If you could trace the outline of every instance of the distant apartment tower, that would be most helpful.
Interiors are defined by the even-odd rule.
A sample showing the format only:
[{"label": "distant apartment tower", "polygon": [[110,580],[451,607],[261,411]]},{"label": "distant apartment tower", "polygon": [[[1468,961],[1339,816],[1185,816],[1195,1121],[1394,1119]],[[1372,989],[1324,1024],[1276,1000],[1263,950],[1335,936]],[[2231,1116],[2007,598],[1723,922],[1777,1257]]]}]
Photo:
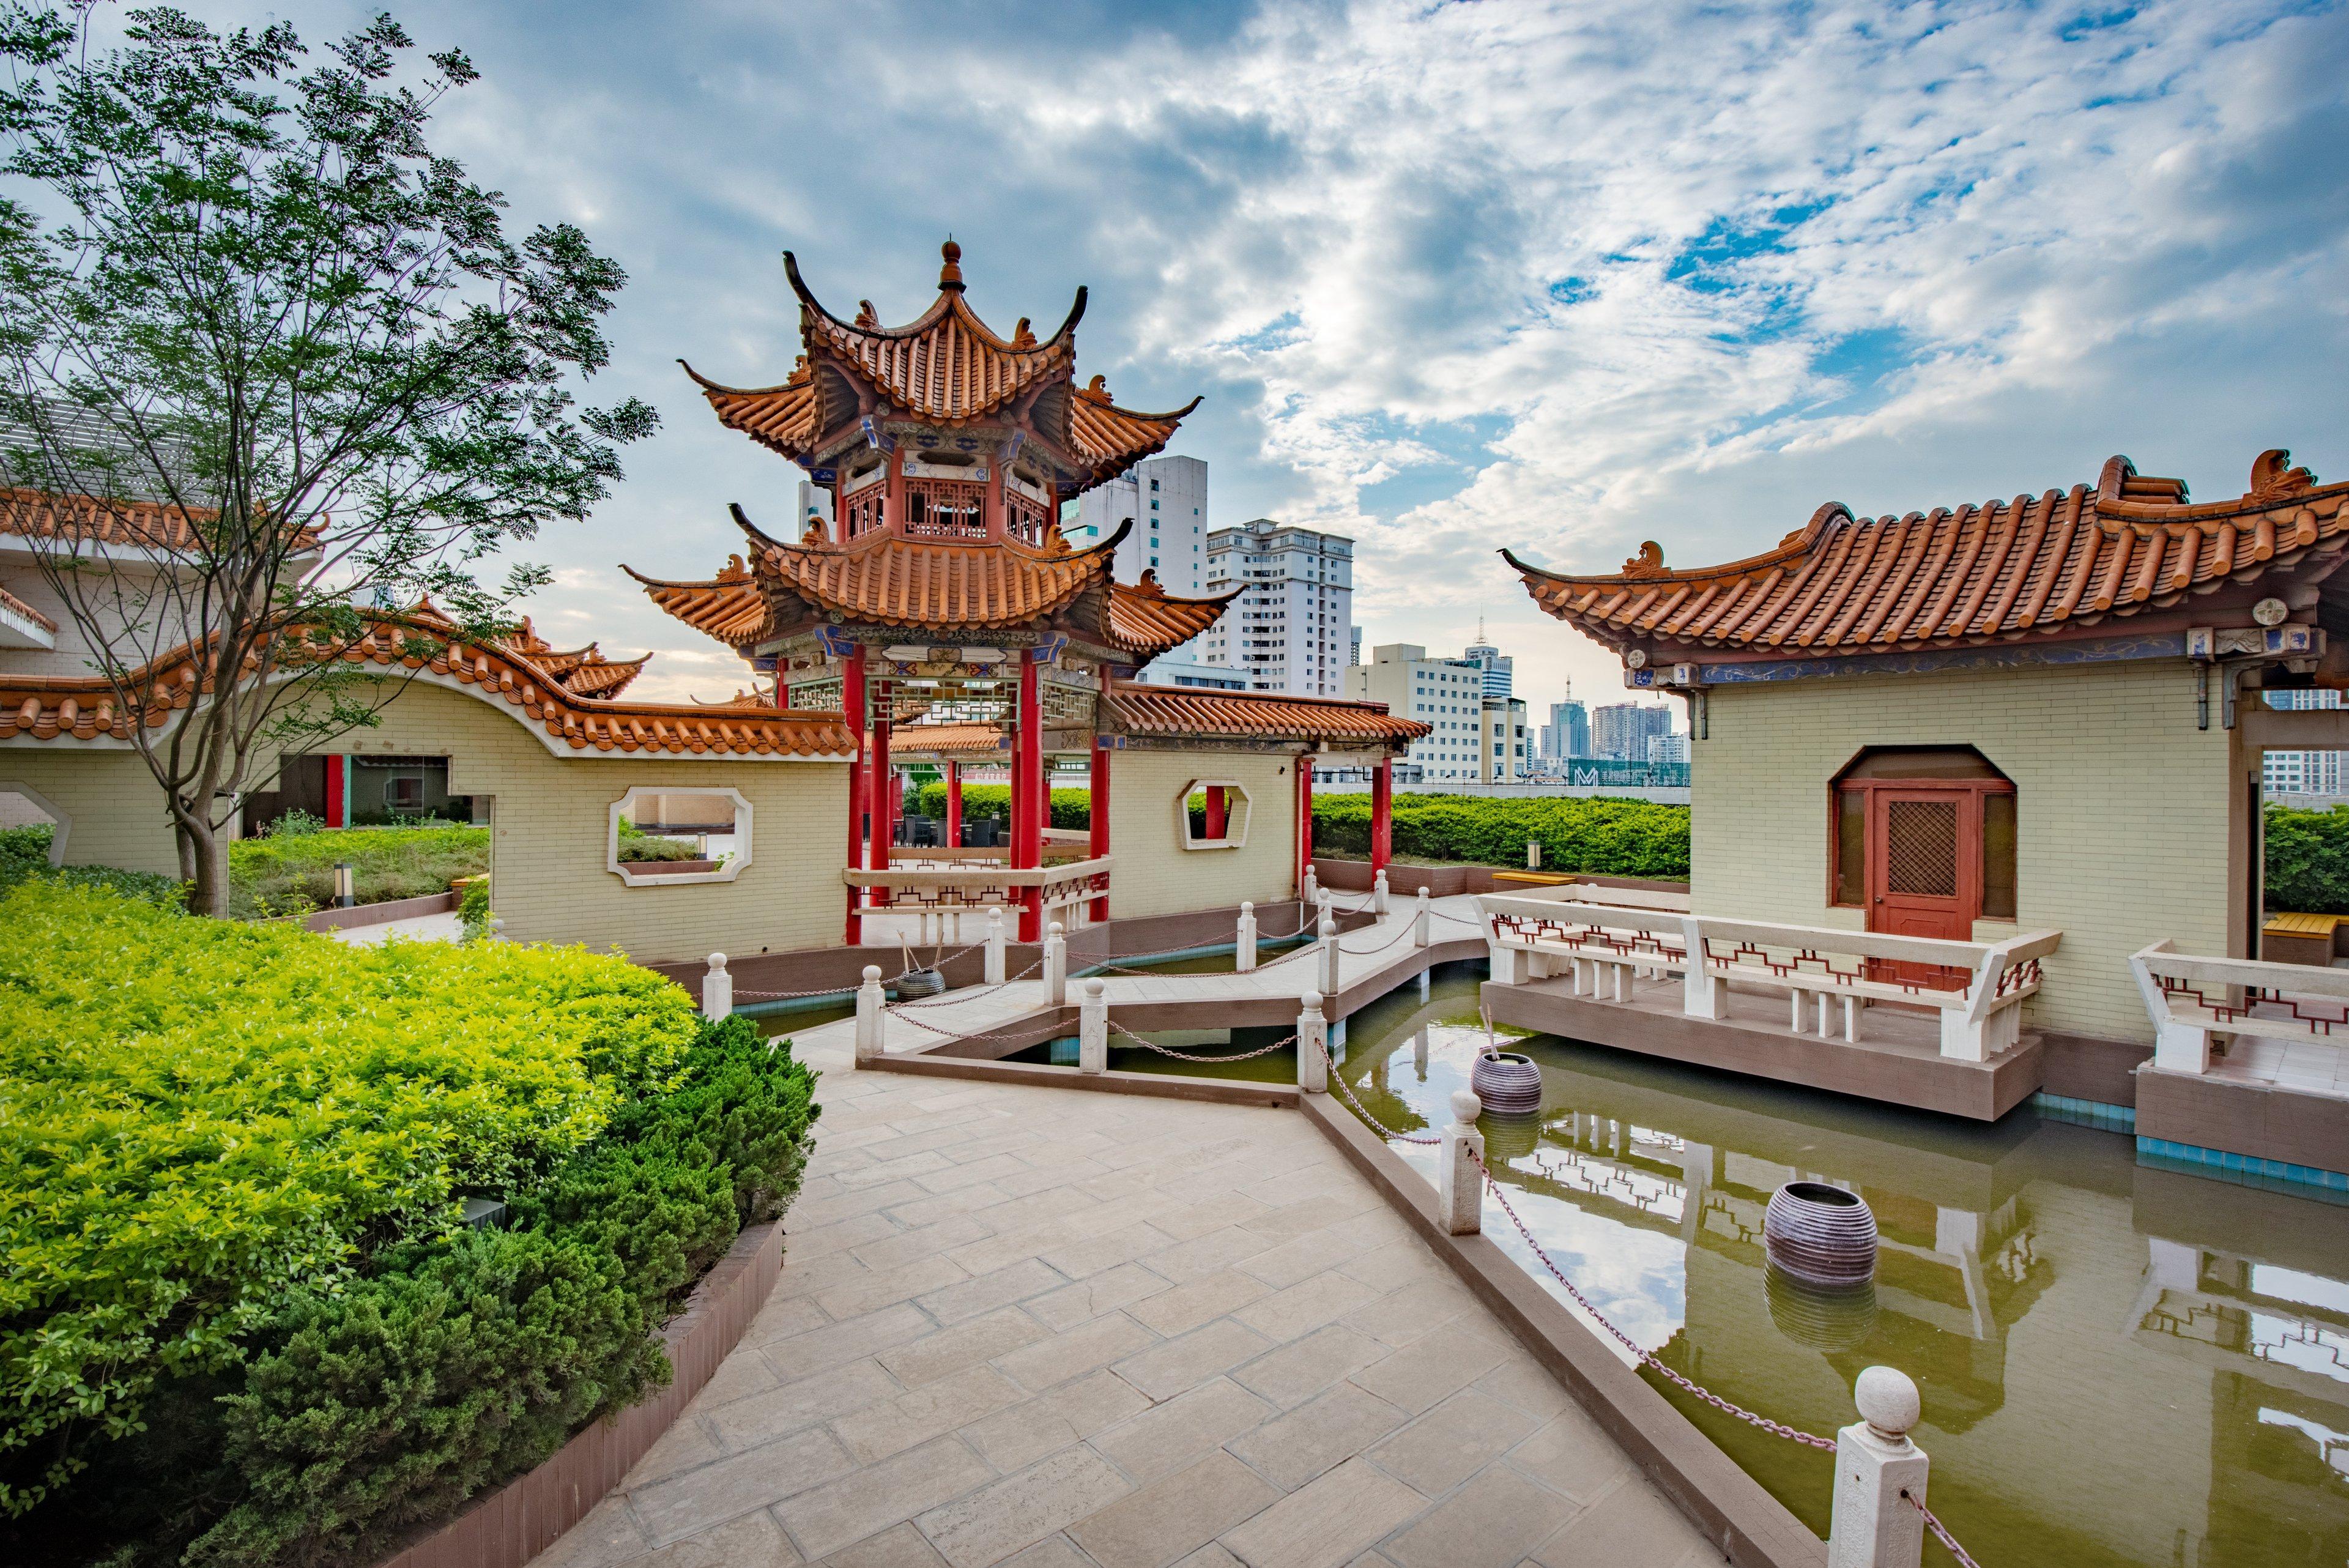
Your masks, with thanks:
[{"label": "distant apartment tower", "polygon": [[1519,782],[1528,776],[1530,761],[1525,701],[1511,697],[1485,695],[1480,698],[1478,780],[1485,783]]},{"label": "distant apartment tower", "polygon": [[1584,703],[1570,699],[1550,704],[1548,721],[1541,729],[1540,755],[1547,761],[1562,762],[1591,754],[1590,723]]},{"label": "distant apartment tower", "polygon": [[1397,780],[1409,783],[1474,782],[1484,776],[1486,726],[1483,691],[1485,672],[1480,664],[1466,659],[1430,659],[1423,645],[1394,644],[1371,647],[1369,660],[1348,669],[1346,696],[1384,703],[1391,714],[1425,722],[1433,732],[1412,744],[1398,763]]},{"label": "distant apartment tower", "polygon": [[1691,761],[1690,737],[1684,733],[1668,733],[1648,737],[1645,760],[1651,764],[1684,764]]},{"label": "distant apartment tower", "polygon": [[1213,594],[1240,587],[1243,593],[1195,645],[1201,663],[1230,668],[1246,676],[1251,691],[1332,697],[1344,695],[1346,661],[1352,647],[1350,607],[1351,539],[1259,518],[1240,526],[1215,529],[1206,535],[1205,586],[1190,591]]},{"label": "distant apartment tower", "polygon": [[1484,621],[1480,618],[1476,641],[1464,650],[1464,658],[1479,665],[1484,673],[1483,692],[1487,696],[1507,699],[1513,694],[1513,659],[1504,655],[1486,639]]},{"label": "distant apartment tower", "polygon": [[1597,757],[1643,763],[1648,762],[1648,742],[1651,738],[1671,733],[1671,711],[1663,706],[1630,703],[1601,705],[1591,715],[1591,749]]},{"label": "distant apartment tower", "polygon": [[1134,582],[1148,569],[1168,593],[1193,597],[1204,592],[1206,521],[1208,514],[1208,464],[1200,459],[1177,455],[1145,459],[1113,479],[1084,493],[1078,500],[1073,532],[1086,541],[1107,539],[1129,517],[1134,524],[1114,555],[1114,575],[1118,581]]},{"label": "distant apartment tower", "polygon": [[[2349,795],[2349,753],[2336,751],[2267,751],[2261,757],[2261,788],[2265,794]],[[2291,710],[2335,708],[2341,706],[2341,692],[2326,690],[2273,691],[2264,694],[2271,706]]]}]

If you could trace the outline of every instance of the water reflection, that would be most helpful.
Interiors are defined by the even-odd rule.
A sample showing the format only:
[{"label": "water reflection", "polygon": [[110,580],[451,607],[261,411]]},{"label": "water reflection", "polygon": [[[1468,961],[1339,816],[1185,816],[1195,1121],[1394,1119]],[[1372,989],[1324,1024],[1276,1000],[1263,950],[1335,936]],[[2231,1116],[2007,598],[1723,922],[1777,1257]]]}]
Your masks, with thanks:
[{"label": "water reflection", "polygon": [[[2349,1212],[2329,1204],[2137,1165],[2128,1138],[2018,1113],[1987,1127],[1537,1038],[1516,1043],[1542,1066],[1545,1096],[1538,1116],[1485,1123],[1488,1159],[1547,1251],[1631,1338],[1730,1399],[1817,1432],[1851,1420],[1850,1383],[1867,1364],[1898,1365],[1923,1386],[1935,1507],[1987,1564],[2326,1565],[2349,1558]],[[1442,1122],[1484,1036],[1474,1020],[1475,971],[1464,967],[1354,1015],[1343,1077],[1377,1120],[1411,1132]],[[1767,1267],[1762,1221],[1772,1191],[1795,1179],[1834,1182],[1866,1197],[1881,1232],[1878,1274],[1866,1293],[1806,1293]],[[1824,1531],[1831,1474],[1827,1459],[1722,1416],[1667,1388],[1668,1397],[1816,1529]],[[1494,1223],[1485,1233],[1545,1279],[1511,1227]],[[1286,1054],[1248,1064],[1253,1076],[1294,1073]],[[1433,1151],[1397,1145],[1407,1159],[1432,1170]]]}]

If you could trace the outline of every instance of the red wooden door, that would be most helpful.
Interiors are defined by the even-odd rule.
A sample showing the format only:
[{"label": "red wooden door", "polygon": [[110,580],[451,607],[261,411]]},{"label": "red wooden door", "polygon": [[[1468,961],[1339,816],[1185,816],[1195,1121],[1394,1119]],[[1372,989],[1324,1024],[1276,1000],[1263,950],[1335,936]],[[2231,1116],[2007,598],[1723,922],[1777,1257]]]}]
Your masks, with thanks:
[{"label": "red wooden door", "polygon": [[[1966,941],[1981,909],[1979,819],[1974,791],[1935,788],[1871,790],[1868,838],[1868,931]],[[1940,985],[1946,976],[1940,965],[1871,964],[1878,978],[1901,983]]]}]

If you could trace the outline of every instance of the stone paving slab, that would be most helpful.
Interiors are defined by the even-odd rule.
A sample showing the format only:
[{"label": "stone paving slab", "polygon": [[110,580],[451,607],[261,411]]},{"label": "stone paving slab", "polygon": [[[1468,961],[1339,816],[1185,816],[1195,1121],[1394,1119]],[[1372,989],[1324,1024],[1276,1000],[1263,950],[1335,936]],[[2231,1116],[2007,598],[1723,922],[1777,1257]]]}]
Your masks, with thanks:
[{"label": "stone paving slab", "polygon": [[823,1072],[817,1150],[792,1213],[781,1282],[740,1345],[623,1487],[538,1560],[542,1568],[1413,1568],[1475,1564],[1688,1568],[1722,1560],[1304,1119],[1289,1111],[853,1071],[845,1023],[809,1031],[797,1049]]}]

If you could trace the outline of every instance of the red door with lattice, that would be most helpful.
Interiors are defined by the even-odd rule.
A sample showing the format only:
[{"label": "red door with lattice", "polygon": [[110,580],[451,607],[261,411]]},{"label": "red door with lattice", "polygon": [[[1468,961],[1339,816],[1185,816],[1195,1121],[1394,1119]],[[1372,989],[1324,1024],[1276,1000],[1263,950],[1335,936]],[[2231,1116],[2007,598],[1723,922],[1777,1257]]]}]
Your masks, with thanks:
[{"label": "red door with lattice", "polygon": [[1868,929],[1890,934],[1967,940],[1981,909],[1979,826],[1972,791],[1929,788],[1872,791],[1868,836]]}]

